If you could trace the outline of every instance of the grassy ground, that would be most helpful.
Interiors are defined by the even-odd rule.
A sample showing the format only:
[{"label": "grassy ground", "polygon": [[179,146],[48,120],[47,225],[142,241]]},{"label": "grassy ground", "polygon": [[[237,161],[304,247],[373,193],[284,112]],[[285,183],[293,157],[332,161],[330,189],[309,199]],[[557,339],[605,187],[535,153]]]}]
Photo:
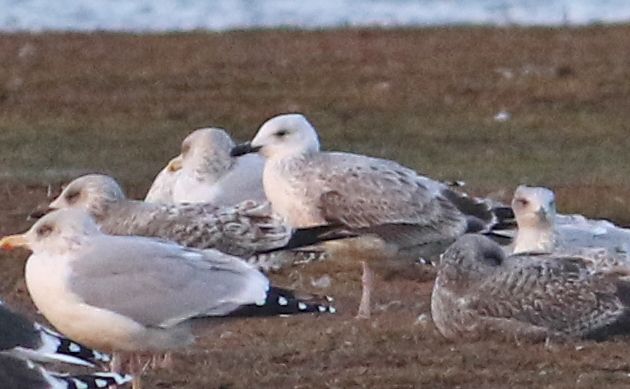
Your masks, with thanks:
[{"label": "grassy ground", "polygon": [[[25,214],[45,197],[45,187],[86,172],[103,171],[120,178],[133,196],[141,195],[162,165],[178,151],[180,139],[197,126],[222,126],[242,140],[251,137],[260,123],[278,112],[303,111],[318,128],[325,147],[393,158],[438,179],[466,179],[470,191],[507,198],[518,183],[543,184],[558,190],[560,212],[578,212],[630,224],[628,207],[630,148],[630,26],[575,29],[486,29],[364,30],[317,32],[281,31],[179,34],[160,36],[93,34],[0,35],[0,231],[4,234],[26,228]],[[322,292],[337,296],[342,313],[336,317],[303,318],[224,323],[210,330],[197,347],[176,355],[177,373],[159,371],[148,374],[149,387],[167,388],[248,387],[394,387],[507,386],[584,387],[629,385],[630,364],[625,341],[552,346],[499,344],[491,341],[472,344],[450,344],[439,337],[430,324],[416,323],[416,317],[427,312],[430,284],[398,279],[379,283],[377,317],[369,323],[351,320],[358,296],[359,274],[355,267],[334,268],[323,264],[277,276],[286,285],[315,290],[310,281],[325,274],[334,275],[332,287]],[[21,277],[23,253],[2,255],[0,292],[7,301],[32,313]],[[500,111],[510,112],[511,120],[500,122],[492,118]]]}]

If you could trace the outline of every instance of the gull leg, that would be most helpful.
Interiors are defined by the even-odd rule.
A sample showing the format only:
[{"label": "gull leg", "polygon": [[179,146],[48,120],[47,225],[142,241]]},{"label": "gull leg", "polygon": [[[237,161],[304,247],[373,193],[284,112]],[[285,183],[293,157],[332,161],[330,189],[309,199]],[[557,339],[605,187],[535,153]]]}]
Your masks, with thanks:
[{"label": "gull leg", "polygon": [[131,369],[130,369],[133,375],[132,385],[132,389],[142,389],[141,376],[143,372],[143,365],[141,361],[141,357],[140,354],[135,354],[137,355],[132,356],[130,361]]},{"label": "gull leg", "polygon": [[173,360],[172,353],[170,352],[166,352],[163,357],[159,365],[160,368],[167,369],[171,369],[173,366]]},{"label": "gull leg", "polygon": [[369,319],[371,315],[371,293],[373,281],[373,273],[366,261],[362,261],[362,267],[363,271],[362,278],[362,294],[358,312],[355,318],[360,319]]},{"label": "gull leg", "polygon": [[120,372],[122,368],[122,356],[120,352],[116,351],[112,353],[112,357],[109,366],[110,372]]}]

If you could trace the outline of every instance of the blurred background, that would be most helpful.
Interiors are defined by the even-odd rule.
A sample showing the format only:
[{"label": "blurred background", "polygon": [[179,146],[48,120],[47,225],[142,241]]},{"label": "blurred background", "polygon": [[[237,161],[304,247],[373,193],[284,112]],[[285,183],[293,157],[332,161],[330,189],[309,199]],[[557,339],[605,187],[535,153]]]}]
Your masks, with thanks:
[{"label": "blurred background", "polygon": [[[630,225],[630,0],[310,0],[91,0],[87,1],[0,0],[0,235],[26,230],[31,223],[25,216],[57,193],[62,184],[85,173],[102,172],[116,177],[131,197],[141,198],[160,169],[179,152],[182,139],[197,127],[225,127],[238,141],[250,139],[265,119],[283,112],[303,112],[317,128],[325,149],[348,151],[393,159],[436,179],[466,181],[466,192],[508,201],[518,184],[543,185],[556,190],[559,213],[578,213]],[[146,375],[151,388],[332,387],[498,387],[627,387],[630,368],[626,342],[539,345],[505,344],[489,341],[454,346],[436,333],[428,318],[431,283],[400,279],[379,286],[374,319],[361,323],[352,318],[359,296],[360,275],[357,267],[328,262],[274,276],[283,286],[314,290],[313,280],[334,275],[330,288],[313,291],[333,295],[341,313],[333,319],[225,323],[196,347],[177,353],[175,371],[159,370]],[[35,313],[23,283],[23,251],[0,261],[0,296],[13,306]]]},{"label": "blurred background", "polygon": [[0,179],[12,188],[14,184],[55,185],[87,172],[105,172],[121,180],[131,195],[140,196],[166,161],[178,153],[181,139],[196,127],[223,126],[239,140],[249,139],[264,120],[278,113],[299,111],[307,115],[319,130],[324,146],[396,159],[428,175],[442,179],[466,181],[471,192],[507,199],[519,183],[551,186],[558,192],[560,211],[576,212],[628,222],[626,198],[630,191],[625,168],[629,166],[630,36],[630,2],[623,0],[403,0],[391,1],[327,0],[307,2],[284,0],[255,1],[251,0],[107,0],[51,2],[43,0],[0,0]]},{"label": "blurred background", "polygon": [[154,31],[187,31],[197,29],[219,31],[237,29],[290,27],[304,29],[368,26],[399,27],[403,26],[484,25],[579,25],[623,22],[630,19],[630,3],[625,0],[387,0],[324,0],[316,1],[270,0],[259,1],[253,0],[93,0],[89,1],[1,0],[0,5],[0,25],[3,30],[14,31],[67,30],[91,31],[100,30],[145,32]]}]

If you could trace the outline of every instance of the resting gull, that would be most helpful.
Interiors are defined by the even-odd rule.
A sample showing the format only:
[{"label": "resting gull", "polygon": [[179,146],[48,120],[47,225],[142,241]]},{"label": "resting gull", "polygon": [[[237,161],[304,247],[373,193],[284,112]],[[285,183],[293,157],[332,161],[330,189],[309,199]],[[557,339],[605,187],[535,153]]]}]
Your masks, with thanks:
[{"label": "resting gull", "polygon": [[[60,332],[88,346],[115,352],[132,352],[169,350],[191,344],[194,340],[191,330],[191,320],[197,318],[287,315],[312,312],[335,312],[333,308],[324,303],[299,298],[291,291],[271,286],[266,276],[242,260],[215,250],[199,250],[189,249],[170,242],[144,237],[107,235],[101,232],[92,218],[80,209],[65,209],[49,213],[39,220],[24,234],[5,237],[0,242],[1,248],[28,247],[32,252],[26,264],[25,278],[28,290],[37,308]],[[134,370],[138,373],[138,364]]]},{"label": "resting gull", "polygon": [[512,205],[518,225],[518,229],[514,243],[513,253],[530,252],[561,252],[568,254],[581,255],[592,260],[596,266],[628,266],[630,262],[628,258],[628,251],[630,243],[630,230],[624,229],[604,220],[590,220],[578,215],[556,215],[555,195],[551,190],[541,187],[530,187],[522,185],[516,189],[513,198]]},{"label": "resting gull", "polygon": [[[440,253],[459,236],[468,231],[488,231],[497,220],[489,205],[456,192],[444,184],[423,176],[393,161],[342,152],[321,152],[318,136],[314,128],[302,114],[286,114],[274,117],[263,124],[251,142],[236,146],[231,153],[236,156],[257,151],[266,158],[263,180],[266,196],[272,204],[273,210],[282,216],[294,229],[326,225],[339,225],[359,234],[375,234],[402,252],[413,253],[413,256],[434,257]],[[363,294],[358,317],[369,317],[369,300],[372,276],[369,266],[364,261]]]},{"label": "resting gull", "polygon": [[297,260],[320,258],[326,254],[315,250],[279,252],[287,248],[295,248],[313,244],[319,241],[341,237],[334,234],[332,229],[314,229],[294,230],[278,216],[272,213],[268,202],[245,201],[235,206],[225,207],[216,207],[210,204],[155,204],[127,199],[120,185],[110,176],[95,174],[90,174],[78,178],[69,183],[58,197],[50,203],[49,209],[78,208],[87,211],[96,221],[104,233],[115,235],[135,235],[161,238],[176,242],[184,246],[202,249],[213,248],[229,254],[246,258],[265,270],[276,269],[287,263]]},{"label": "resting gull", "polygon": [[180,173],[175,167],[179,163],[181,163],[181,156],[177,156],[170,161],[169,164],[158,173],[146,195],[145,201],[151,203],[172,204],[174,203],[173,194],[173,189],[176,181]]},{"label": "resting gull", "polygon": [[431,307],[433,320],[438,329],[445,337],[453,340],[464,339],[478,339],[490,334],[512,339],[538,341],[556,338],[581,338],[604,339],[617,334],[627,334],[630,330],[630,283],[621,279],[619,274],[589,271],[582,258],[550,254],[523,253],[507,256],[498,244],[484,236],[468,234],[458,239],[444,254],[440,264],[432,295]]},{"label": "resting gull", "polygon": [[234,142],[224,130],[216,128],[205,128],[194,131],[183,140],[181,148],[181,159],[176,159],[169,165],[170,169],[179,173],[173,188],[173,200],[177,203],[211,203],[218,206],[225,206],[234,205],[246,200],[266,201],[262,185],[262,176],[264,161],[261,157],[254,155],[238,157],[231,157],[230,152],[234,146]]},{"label": "resting gull", "polygon": [[46,362],[61,362],[85,366],[92,366],[110,361],[109,355],[89,349],[43,326],[33,322],[13,312],[0,302],[0,363],[0,381],[3,387],[31,389],[58,388],[103,388],[109,386],[120,385],[131,381],[131,377],[114,373],[96,373],[73,376],[47,371],[31,361]]}]

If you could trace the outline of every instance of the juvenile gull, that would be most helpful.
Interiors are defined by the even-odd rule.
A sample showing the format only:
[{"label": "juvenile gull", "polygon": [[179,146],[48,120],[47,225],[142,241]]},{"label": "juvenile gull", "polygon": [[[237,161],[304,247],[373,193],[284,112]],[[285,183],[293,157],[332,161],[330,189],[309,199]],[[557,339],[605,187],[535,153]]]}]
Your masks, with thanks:
[{"label": "juvenile gull", "polygon": [[262,176],[264,161],[260,156],[250,155],[239,157],[231,157],[230,152],[235,143],[223,129],[213,128],[205,128],[194,131],[183,140],[181,150],[181,159],[174,160],[168,167],[175,172],[180,168],[173,189],[173,200],[177,203],[211,203],[218,206],[225,206],[234,205],[246,200],[266,201],[262,183]]},{"label": "juvenile gull", "polygon": [[511,339],[539,341],[554,338],[581,338],[604,339],[617,334],[627,334],[630,330],[630,284],[614,273],[590,272],[582,258],[550,254],[517,254],[507,257],[497,244],[484,236],[468,234],[458,239],[444,254],[440,264],[432,295],[431,307],[433,320],[441,334],[450,339],[479,339],[491,334]]},{"label": "juvenile gull", "polygon": [[170,161],[169,164],[158,173],[146,195],[145,201],[151,203],[172,204],[174,203],[173,194],[174,185],[181,171],[176,170],[175,166],[179,163],[181,163],[181,156],[177,156]]},{"label": "juvenile gull", "polygon": [[590,220],[578,215],[557,215],[556,210],[555,195],[551,190],[541,187],[530,187],[522,185],[516,189],[513,198],[512,205],[518,225],[518,229],[514,243],[514,253],[529,252],[560,252],[568,254],[581,255],[594,261],[596,266],[629,266],[628,251],[630,243],[630,230],[624,229],[604,220]]},{"label": "juvenile gull", "polygon": [[[279,214],[294,228],[301,228],[325,225],[338,225],[360,234],[375,234],[399,251],[430,258],[438,255],[456,238],[468,231],[488,231],[497,220],[489,205],[453,191],[446,185],[423,176],[393,161],[342,152],[321,152],[317,132],[304,116],[299,114],[287,114],[274,117],[263,124],[252,141],[235,147],[232,151],[233,156],[257,151],[266,158],[263,180],[265,192],[275,212]],[[369,317],[369,303],[371,272],[368,265],[364,262],[363,295],[359,311],[359,317]]]},{"label": "juvenile gull", "polygon": [[26,264],[25,278],[28,290],[37,308],[60,332],[88,346],[115,352],[134,352],[167,350],[191,344],[194,340],[191,330],[191,319],[236,316],[261,316],[284,315],[312,312],[335,312],[328,305],[297,298],[293,292],[271,286],[269,280],[252,266],[237,258],[214,250],[200,250],[188,249],[170,242],[144,237],[116,236],[103,234],[89,215],[79,209],[66,209],[48,213],[23,234],[9,236],[0,240],[0,247],[7,249],[23,246],[33,251]]},{"label": "juvenile gull", "polygon": [[87,211],[96,221],[104,233],[115,235],[135,235],[161,238],[173,241],[185,246],[203,249],[213,248],[228,254],[246,258],[266,269],[278,267],[297,258],[302,259],[312,253],[316,256],[324,256],[316,251],[294,251],[283,253],[263,254],[290,246],[296,247],[313,244],[322,239],[332,238],[329,231],[323,229],[295,230],[285,223],[279,216],[272,213],[269,204],[252,201],[245,201],[235,206],[225,207],[216,207],[210,204],[155,204],[127,199],[119,184],[113,178],[104,175],[90,174],[76,179],[69,183],[58,197],[49,204],[50,209],[77,208]]},{"label": "juvenile gull", "polygon": [[31,389],[54,388],[103,388],[108,385],[121,385],[132,380],[131,377],[112,373],[96,373],[79,376],[71,376],[47,371],[31,361],[48,362],[61,362],[78,365],[89,366],[109,362],[111,358],[106,354],[92,350],[73,341],[41,325],[31,321],[13,312],[0,301],[0,369],[0,381],[4,387]]}]

